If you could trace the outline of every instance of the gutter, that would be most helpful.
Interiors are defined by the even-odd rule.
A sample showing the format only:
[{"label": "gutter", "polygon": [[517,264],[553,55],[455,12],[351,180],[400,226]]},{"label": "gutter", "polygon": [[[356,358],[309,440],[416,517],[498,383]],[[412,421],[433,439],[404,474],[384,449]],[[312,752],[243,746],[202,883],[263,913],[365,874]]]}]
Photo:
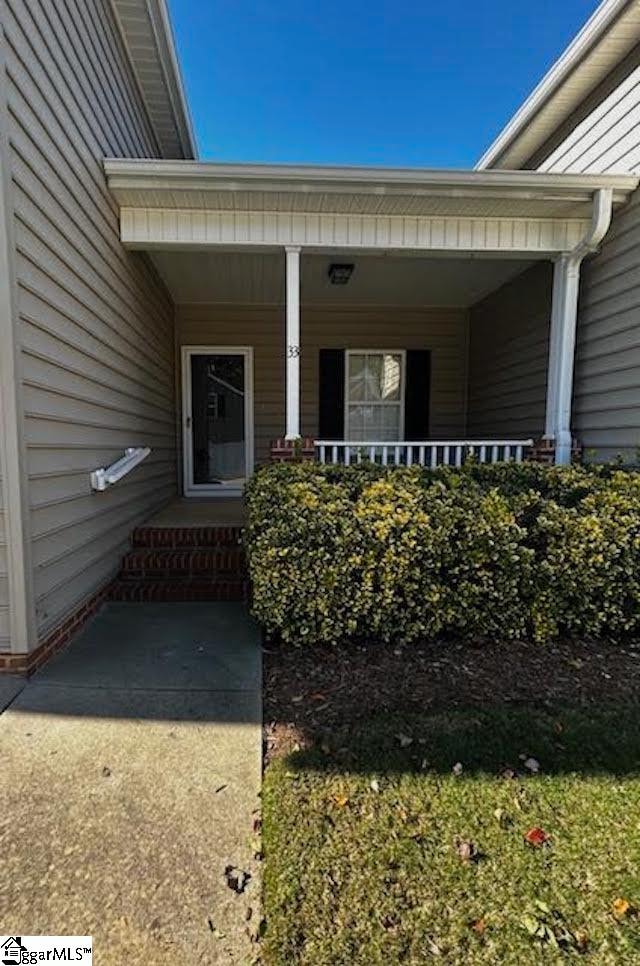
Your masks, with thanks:
[{"label": "gutter", "polygon": [[477,195],[529,199],[559,198],[581,202],[588,202],[599,188],[611,188],[615,202],[622,202],[637,187],[640,179],[636,175],[618,174],[588,174],[493,170],[472,171],[462,170],[335,166],[234,164],[207,162],[106,159],[103,166],[112,189],[125,188],[191,190],[259,190],[317,192],[326,190],[352,192],[357,188],[360,192],[372,194],[441,194],[451,198]]}]

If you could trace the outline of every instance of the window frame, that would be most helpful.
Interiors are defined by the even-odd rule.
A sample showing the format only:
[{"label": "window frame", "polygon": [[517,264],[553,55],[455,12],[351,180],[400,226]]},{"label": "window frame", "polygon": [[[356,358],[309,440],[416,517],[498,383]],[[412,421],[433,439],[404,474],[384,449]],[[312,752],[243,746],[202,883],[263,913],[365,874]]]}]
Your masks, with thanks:
[{"label": "window frame", "polygon": [[[396,348],[360,348],[346,349],[344,356],[344,438],[346,442],[359,442],[363,443],[375,442],[382,443],[403,442],[405,435],[405,404],[406,382],[406,364],[407,350]],[[400,392],[399,399],[390,401],[378,400],[364,402],[360,400],[350,401],[349,394],[349,358],[353,355],[391,355],[400,356],[401,362],[400,385]],[[397,440],[369,440],[355,441],[350,438],[349,406],[359,404],[363,405],[380,406],[398,406],[400,410],[399,429],[399,435]]]}]

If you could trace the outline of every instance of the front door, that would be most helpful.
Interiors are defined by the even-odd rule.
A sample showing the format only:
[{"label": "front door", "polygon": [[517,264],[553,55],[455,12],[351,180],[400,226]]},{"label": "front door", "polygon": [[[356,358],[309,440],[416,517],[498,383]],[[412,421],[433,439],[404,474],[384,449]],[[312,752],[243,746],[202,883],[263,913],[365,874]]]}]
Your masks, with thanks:
[{"label": "front door", "polygon": [[240,493],[253,468],[253,408],[252,393],[253,371],[252,350],[246,347],[240,348],[185,346],[182,350],[184,469],[184,495],[225,495]]}]

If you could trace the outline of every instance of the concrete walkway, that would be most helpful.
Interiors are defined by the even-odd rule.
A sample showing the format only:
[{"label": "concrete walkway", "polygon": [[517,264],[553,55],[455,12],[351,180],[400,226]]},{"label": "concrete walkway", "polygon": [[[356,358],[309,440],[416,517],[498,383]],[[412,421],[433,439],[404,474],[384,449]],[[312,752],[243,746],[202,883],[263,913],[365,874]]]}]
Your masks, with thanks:
[{"label": "concrete walkway", "polygon": [[[261,767],[260,645],[258,632],[242,604],[108,604],[74,644],[29,681],[0,717],[0,931],[5,934],[88,934],[94,936],[94,964],[251,963],[256,953],[248,933],[260,927],[260,884],[253,829],[259,798]],[[241,893],[231,890],[224,871],[230,865],[252,876]]]}]

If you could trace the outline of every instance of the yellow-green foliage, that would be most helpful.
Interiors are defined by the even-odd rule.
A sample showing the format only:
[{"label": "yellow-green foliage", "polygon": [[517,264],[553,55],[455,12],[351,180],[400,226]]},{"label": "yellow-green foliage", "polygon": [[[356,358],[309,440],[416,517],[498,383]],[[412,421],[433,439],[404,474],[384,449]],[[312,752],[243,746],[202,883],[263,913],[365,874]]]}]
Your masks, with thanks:
[{"label": "yellow-green foliage", "polygon": [[370,465],[358,467],[324,467],[310,463],[265,467],[249,483],[247,546],[255,614],[269,632],[295,644],[310,642],[337,643],[348,638],[410,641],[448,633],[477,639],[534,637],[542,641],[561,635],[598,636],[637,632],[640,626],[640,474],[613,469],[548,469],[531,464],[484,466],[470,464],[459,470],[386,469]]}]

